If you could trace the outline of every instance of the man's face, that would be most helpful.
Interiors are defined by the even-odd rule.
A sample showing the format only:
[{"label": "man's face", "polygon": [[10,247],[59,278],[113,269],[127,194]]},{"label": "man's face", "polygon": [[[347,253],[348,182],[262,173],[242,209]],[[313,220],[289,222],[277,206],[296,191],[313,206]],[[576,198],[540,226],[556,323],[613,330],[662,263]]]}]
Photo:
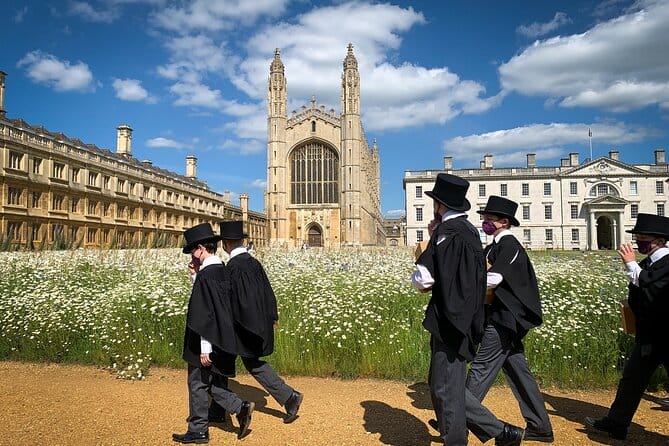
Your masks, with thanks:
[{"label": "man's face", "polygon": [[199,265],[203,262],[201,262],[201,258],[202,252],[204,249],[202,245],[199,245],[191,251],[192,264]]}]

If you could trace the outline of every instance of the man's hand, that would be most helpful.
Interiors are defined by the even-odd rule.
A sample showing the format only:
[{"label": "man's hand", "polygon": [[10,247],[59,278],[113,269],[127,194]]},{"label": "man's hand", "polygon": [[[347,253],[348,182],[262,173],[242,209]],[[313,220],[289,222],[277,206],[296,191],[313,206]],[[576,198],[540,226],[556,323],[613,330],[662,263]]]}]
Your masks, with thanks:
[{"label": "man's hand", "polygon": [[212,364],[209,353],[201,353],[200,356],[200,360],[202,365],[206,367],[210,366]]},{"label": "man's hand", "polygon": [[624,263],[627,263],[636,260],[636,256],[633,248],[630,243],[625,243],[620,246],[620,248],[617,252],[621,258]]},{"label": "man's hand", "polygon": [[428,233],[430,237],[431,237],[434,231],[441,222],[441,221],[442,220],[434,218],[436,219],[431,220],[428,225]]}]

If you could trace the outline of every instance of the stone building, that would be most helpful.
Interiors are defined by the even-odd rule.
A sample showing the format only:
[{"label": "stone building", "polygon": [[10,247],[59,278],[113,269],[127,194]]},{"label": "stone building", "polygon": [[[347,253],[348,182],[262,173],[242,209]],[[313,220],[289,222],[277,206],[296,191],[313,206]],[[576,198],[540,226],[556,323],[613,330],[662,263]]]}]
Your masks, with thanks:
[{"label": "stone building", "polygon": [[4,104],[5,73],[0,72],[0,237],[6,248],[24,246],[37,248],[54,246],[119,247],[177,246],[181,244],[184,230],[196,224],[209,221],[215,227],[220,220],[243,219],[250,237],[256,246],[263,246],[267,239],[266,215],[248,210],[248,195],[240,194],[240,206],[230,204],[229,192],[217,193],[197,178],[197,160],[195,156],[186,156],[186,176],[160,169],[147,160],[141,161],[132,157],[132,130],[127,124],[117,127],[117,152],[111,152],[38,126],[33,126],[20,119],[6,119]]},{"label": "stone building", "polygon": [[[654,151],[654,162],[650,164],[628,164],[619,160],[619,151],[611,150],[607,156],[579,163],[579,153],[572,153],[557,166],[537,166],[535,154],[527,154],[525,167],[494,168],[492,155],[485,155],[478,168],[452,169],[453,158],[446,155],[442,169],[419,171],[405,171],[404,184],[407,221],[407,244],[411,246],[428,237],[427,224],[432,219],[433,201],[423,193],[432,189],[437,174],[441,172],[450,173],[467,179],[470,183],[467,197],[472,206],[467,218],[479,227],[481,218],[476,211],[484,208],[489,195],[503,196],[520,204],[516,214],[521,226],[512,228],[514,235],[529,249],[595,250],[600,249],[617,249],[622,242],[632,241],[632,235],[625,232],[633,227],[638,213],[667,215],[667,181],[669,170],[663,148]],[[487,243],[489,238],[480,230],[482,242]]]},{"label": "stone building", "polygon": [[369,148],[360,118],[360,78],[357,61],[351,44],[344,60],[341,87],[341,114],[317,105],[315,99],[288,117],[287,111],[287,82],[278,48],[271,63],[268,84],[268,161],[266,208],[268,217],[270,244],[292,247],[304,245],[328,247],[374,245],[385,245],[385,237],[380,208],[380,181],[379,152],[376,142]]}]

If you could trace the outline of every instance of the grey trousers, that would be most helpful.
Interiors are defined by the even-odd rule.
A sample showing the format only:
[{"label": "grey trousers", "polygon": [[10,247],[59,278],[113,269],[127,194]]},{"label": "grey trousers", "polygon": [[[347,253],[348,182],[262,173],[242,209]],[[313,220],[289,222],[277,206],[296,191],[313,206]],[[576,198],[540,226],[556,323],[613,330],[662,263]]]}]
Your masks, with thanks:
[{"label": "grey trousers", "polygon": [[209,394],[215,402],[226,410],[231,413],[239,413],[243,401],[234,393],[228,390],[225,383],[226,379],[222,376],[212,372],[208,367],[196,367],[189,364],[188,369],[189,408],[188,425],[188,431],[195,432],[204,432],[208,430],[208,418]]},{"label": "grey trousers", "polygon": [[431,340],[431,358],[429,374],[429,383],[432,402],[442,439],[445,445],[452,446],[466,446],[468,441],[468,433],[465,414],[465,398],[466,360],[458,355],[454,350],[433,336]]},{"label": "grey trousers", "polygon": [[241,357],[242,361],[246,369],[267,392],[283,407],[293,393],[294,389],[287,385],[268,363],[258,358],[249,358]]},{"label": "grey trousers", "polygon": [[[486,325],[484,335],[478,351],[470,367],[465,386],[478,401],[482,401],[494,382],[500,370],[504,372],[507,381],[517,401],[528,428],[536,432],[545,433],[552,432],[552,428],[543,398],[525,357],[522,340],[518,339],[507,329],[491,323]],[[486,424],[486,420],[478,419],[471,422]]]}]

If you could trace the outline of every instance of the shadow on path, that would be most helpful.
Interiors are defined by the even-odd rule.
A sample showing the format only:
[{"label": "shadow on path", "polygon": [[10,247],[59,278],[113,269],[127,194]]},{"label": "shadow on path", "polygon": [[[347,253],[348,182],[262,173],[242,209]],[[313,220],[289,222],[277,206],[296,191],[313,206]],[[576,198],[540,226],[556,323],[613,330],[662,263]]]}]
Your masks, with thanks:
[{"label": "shadow on path", "polygon": [[[554,409],[549,408],[548,412],[551,416],[558,417],[583,425],[584,426],[576,430],[583,433],[591,440],[600,444],[613,445],[624,445],[665,446],[669,445],[669,437],[652,431],[648,431],[642,426],[633,422],[628,430],[628,434],[625,441],[612,439],[606,434],[597,432],[593,429],[586,429],[584,423],[584,418],[587,416],[598,419],[604,417],[608,412],[608,407],[605,407],[584,401],[543,393],[544,401]],[[556,441],[560,440],[556,437]]]},{"label": "shadow on path", "polygon": [[433,407],[430,394],[430,390],[428,384],[424,382],[418,382],[420,383],[415,383],[408,386],[409,390],[407,394],[412,400],[412,406],[418,409],[431,410],[433,409]]},{"label": "shadow on path", "polygon": [[427,426],[418,418],[404,410],[395,408],[385,403],[378,401],[372,401],[368,400],[360,403],[364,410],[364,427],[367,432],[380,434],[380,442],[383,444],[397,446],[429,446],[435,438],[429,434]]}]

